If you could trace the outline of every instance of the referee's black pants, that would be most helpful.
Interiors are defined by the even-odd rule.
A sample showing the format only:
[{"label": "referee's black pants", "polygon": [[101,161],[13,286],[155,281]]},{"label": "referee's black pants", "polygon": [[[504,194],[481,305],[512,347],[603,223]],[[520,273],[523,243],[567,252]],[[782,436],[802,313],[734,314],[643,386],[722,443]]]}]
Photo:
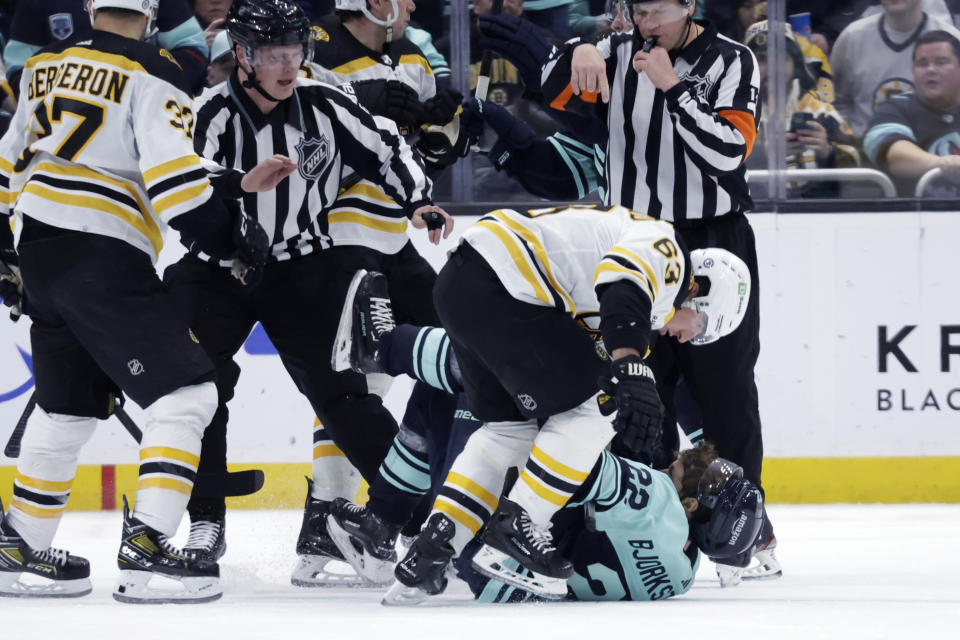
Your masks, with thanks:
[{"label": "referee's black pants", "polygon": [[[374,479],[398,429],[395,420],[377,395],[369,394],[365,376],[352,371],[334,372],[329,361],[346,289],[357,269],[379,270],[383,268],[383,255],[362,247],[334,247],[295,259],[267,264],[261,282],[246,288],[225,269],[188,255],[166,269],[163,282],[188,318],[190,325],[217,368],[220,405],[204,436],[199,471],[204,472],[226,471],[226,447],[227,403],[233,396],[240,370],[233,359],[258,320],[276,348],[285,367],[300,392],[304,394],[335,443],[368,482]],[[193,496],[188,509],[193,520],[223,517],[224,500]]]},{"label": "referee's black pants", "polygon": [[682,377],[701,414],[703,435],[717,446],[720,455],[742,466],[746,478],[760,486],[763,451],[757,389],[754,378],[754,369],[759,353],[759,281],[754,233],[743,213],[675,225],[690,250],[717,246],[730,251],[746,262],[752,279],[752,285],[748,310],[739,328],[729,335],[712,344],[699,346],[678,343],[676,339],[658,335],[647,361],[655,373],[658,390],[666,408],[662,444],[669,452],[678,449],[677,414],[674,398],[676,386]]}]

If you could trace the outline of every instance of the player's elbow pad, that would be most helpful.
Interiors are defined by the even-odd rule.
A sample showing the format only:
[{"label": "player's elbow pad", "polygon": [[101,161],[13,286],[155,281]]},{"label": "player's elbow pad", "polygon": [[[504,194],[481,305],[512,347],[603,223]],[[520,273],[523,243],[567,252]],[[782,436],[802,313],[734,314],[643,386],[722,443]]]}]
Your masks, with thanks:
[{"label": "player's elbow pad", "polygon": [[619,348],[632,348],[638,350],[641,354],[645,354],[649,345],[651,329],[650,318],[652,303],[647,294],[634,284],[626,281],[618,281],[603,286],[598,291],[601,319],[600,328],[606,350],[610,353]]}]

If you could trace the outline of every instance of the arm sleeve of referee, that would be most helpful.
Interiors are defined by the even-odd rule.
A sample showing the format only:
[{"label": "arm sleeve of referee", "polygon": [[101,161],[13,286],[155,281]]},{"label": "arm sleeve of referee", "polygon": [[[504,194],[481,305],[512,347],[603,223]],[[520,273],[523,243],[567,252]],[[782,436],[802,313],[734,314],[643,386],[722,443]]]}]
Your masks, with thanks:
[{"label": "arm sleeve of referee", "polygon": [[715,103],[711,104],[697,93],[687,81],[682,80],[665,93],[667,108],[682,142],[694,162],[706,175],[721,175],[737,170],[751,153],[757,134],[756,114],[759,91],[759,77],[756,60],[748,48],[740,46],[724,59],[725,69],[717,85]]},{"label": "arm sleeve of referee", "polygon": [[[576,38],[567,42],[554,53],[544,66],[541,75],[541,85],[543,93],[543,104],[554,110],[584,116],[598,118],[605,122],[605,109],[596,92],[583,91],[578,95],[574,95],[571,85],[571,67],[574,51],[578,46],[591,43],[587,40]],[[617,50],[620,45],[630,42],[630,35],[613,34],[603,38],[595,45],[603,58],[607,61],[607,78],[612,87],[616,67]]]},{"label": "arm sleeve of referee", "polygon": [[345,93],[334,87],[323,86],[324,96],[334,128],[337,147],[345,162],[361,176],[376,183],[411,216],[417,208],[432,203],[432,185],[419,159],[401,136],[393,123],[384,118],[376,118]]}]

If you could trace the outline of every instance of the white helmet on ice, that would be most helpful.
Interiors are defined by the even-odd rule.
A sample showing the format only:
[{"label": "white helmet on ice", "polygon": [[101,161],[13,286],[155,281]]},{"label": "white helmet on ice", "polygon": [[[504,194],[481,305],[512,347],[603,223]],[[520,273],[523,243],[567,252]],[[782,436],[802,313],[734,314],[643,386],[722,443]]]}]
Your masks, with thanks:
[{"label": "white helmet on ice", "polygon": [[113,8],[123,9],[144,14],[149,18],[148,24],[143,38],[151,37],[156,31],[155,26],[157,9],[159,0],[88,0],[87,9],[90,15],[91,24],[93,23],[95,12],[100,9]]},{"label": "white helmet on ice", "polygon": [[335,10],[348,11],[359,11],[368,19],[377,25],[385,27],[387,31],[387,42],[392,42],[392,27],[394,23],[400,16],[397,0],[390,0],[391,8],[391,12],[387,18],[381,19],[374,16],[369,10],[367,4],[367,0],[335,0]]},{"label": "white helmet on ice", "polygon": [[708,344],[716,341],[737,329],[745,316],[750,299],[751,281],[750,273],[745,263],[740,258],[728,251],[717,248],[692,250],[690,257],[693,277],[699,288],[697,296],[683,303],[683,307],[691,308],[704,318],[703,329],[690,341],[696,345]]}]

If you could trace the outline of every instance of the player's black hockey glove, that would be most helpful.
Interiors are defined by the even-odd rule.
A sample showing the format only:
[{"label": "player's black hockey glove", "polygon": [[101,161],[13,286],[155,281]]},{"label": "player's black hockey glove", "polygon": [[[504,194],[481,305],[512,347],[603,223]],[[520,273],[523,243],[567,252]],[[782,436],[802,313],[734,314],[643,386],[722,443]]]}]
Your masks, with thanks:
[{"label": "player's black hockey glove", "polygon": [[13,236],[6,218],[0,218],[0,296],[5,306],[10,307],[10,319],[17,322],[22,312],[23,286],[19,273],[18,257],[13,244]]},{"label": "player's black hockey glove", "polygon": [[423,111],[421,119],[421,124],[431,124],[441,126],[445,125],[453,119],[461,105],[464,96],[458,91],[450,89],[440,89],[434,97],[422,103]]},{"label": "player's black hockey glove", "polygon": [[539,94],[541,86],[541,69],[555,49],[544,37],[540,29],[530,22],[520,17],[502,14],[498,15],[485,14],[478,17],[479,34],[478,44],[481,49],[494,51],[515,65],[527,90]]},{"label": "player's black hockey glove", "polygon": [[399,126],[411,128],[416,126],[423,120],[424,110],[417,93],[411,88],[398,80],[365,80],[352,83],[353,89],[359,103],[372,113],[388,118]]},{"label": "player's black hockey glove", "polygon": [[265,231],[259,223],[245,214],[237,216],[237,220],[234,230],[234,241],[238,249],[238,254],[233,262],[231,273],[245,285],[255,285],[262,277],[264,268],[269,251],[270,245],[269,239]]},{"label": "player's black hockey glove", "polygon": [[652,372],[639,356],[631,355],[615,360],[612,364],[612,378],[602,377],[600,383],[602,393],[598,398],[601,414],[606,415],[617,412],[612,424],[616,433],[611,448],[614,453],[644,463],[649,463],[659,442],[662,429],[663,406],[656,389],[656,383]]}]

